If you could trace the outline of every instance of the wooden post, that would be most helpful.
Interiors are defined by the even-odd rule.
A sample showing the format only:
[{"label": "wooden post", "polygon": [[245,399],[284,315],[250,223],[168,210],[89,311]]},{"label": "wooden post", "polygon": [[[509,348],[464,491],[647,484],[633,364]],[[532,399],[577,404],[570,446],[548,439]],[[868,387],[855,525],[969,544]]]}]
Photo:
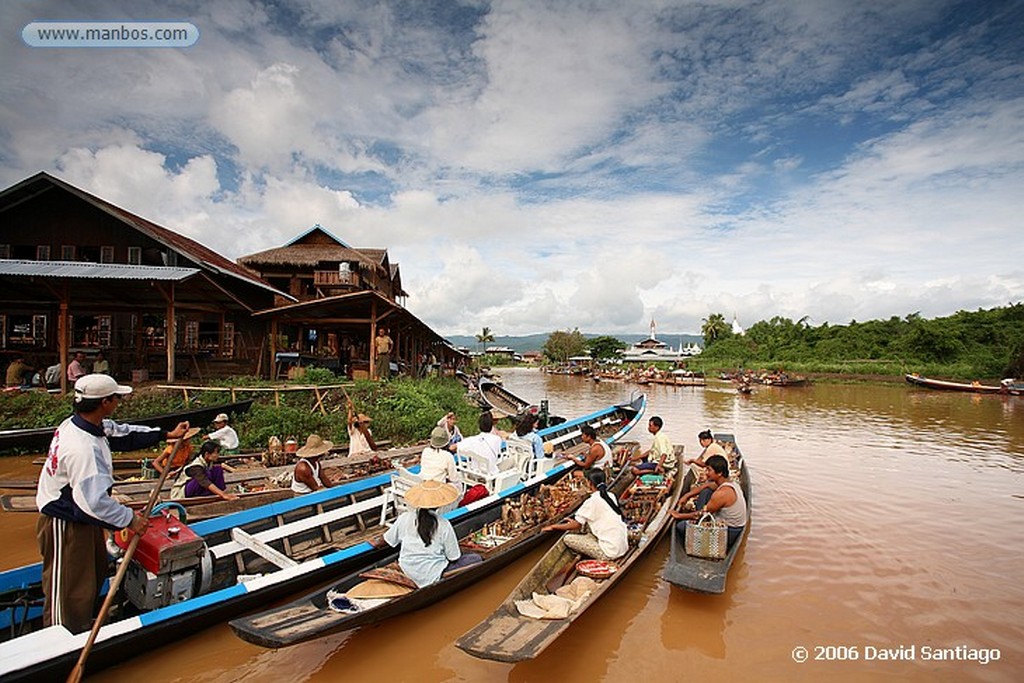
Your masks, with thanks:
[{"label": "wooden post", "polygon": [[376,380],[380,379],[377,374],[377,354],[376,341],[378,325],[377,302],[374,300],[371,305],[371,315],[369,355],[370,361],[369,375],[371,380]]},{"label": "wooden post", "polygon": [[276,357],[277,349],[278,327],[278,322],[276,318],[272,318],[270,326],[270,337],[269,352],[270,356],[269,360],[270,376],[272,381],[277,381],[277,368]]},{"label": "wooden post", "polygon": [[175,302],[175,284],[172,280],[169,284],[167,299],[167,305],[165,327],[165,341],[167,368],[166,381],[171,382],[175,381],[175,359],[176,337]]},{"label": "wooden post", "polygon": [[69,389],[67,375],[67,371],[69,360],[69,329],[67,291],[66,284],[65,284],[63,297],[61,297],[58,318],[58,344],[59,360],[61,367],[61,375],[60,380],[61,394],[66,395]]}]

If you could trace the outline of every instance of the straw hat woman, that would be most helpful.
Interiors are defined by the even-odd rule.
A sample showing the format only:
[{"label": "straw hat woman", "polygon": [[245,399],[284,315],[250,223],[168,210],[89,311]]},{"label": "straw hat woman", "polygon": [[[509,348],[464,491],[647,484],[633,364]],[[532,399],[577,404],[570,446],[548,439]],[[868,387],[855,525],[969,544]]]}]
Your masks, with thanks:
[{"label": "straw hat woman", "polygon": [[296,452],[299,459],[294,467],[291,489],[294,494],[304,494],[334,485],[321,469],[320,458],[331,450],[333,446],[332,442],[322,439],[318,434],[310,434],[305,445]]},{"label": "straw hat woman", "polygon": [[376,544],[381,546],[385,543],[393,547],[401,546],[399,554],[399,564],[403,572],[420,587],[434,584],[448,571],[463,568],[482,561],[480,555],[473,553],[461,553],[457,536],[450,522],[437,512],[437,508],[451,504],[459,499],[459,492],[450,484],[434,481],[425,481],[410,488],[405,495],[406,502],[416,510],[404,511]]}]

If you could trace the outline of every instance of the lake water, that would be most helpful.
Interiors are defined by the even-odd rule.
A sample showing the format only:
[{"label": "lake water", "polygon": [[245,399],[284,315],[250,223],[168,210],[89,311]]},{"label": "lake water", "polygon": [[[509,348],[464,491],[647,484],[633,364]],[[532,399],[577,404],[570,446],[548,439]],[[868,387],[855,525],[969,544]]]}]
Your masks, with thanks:
[{"label": "lake water", "polygon": [[[804,388],[760,388],[751,396],[740,395],[727,383],[709,382],[708,388],[647,387],[650,415],[662,415],[667,433],[691,458],[700,452],[695,435],[704,428],[734,433],[752,472],[753,523],[746,547],[738,554],[724,596],[692,595],[659,580],[668,552],[665,540],[538,659],[514,665],[475,660],[451,644],[495,608],[544,551],[537,551],[441,604],[376,626],[279,651],[263,650],[236,639],[224,624],[172,644],[153,643],[152,651],[93,677],[93,681],[479,681],[670,681],[693,679],[776,681],[950,680],[1019,681],[1024,672],[1024,398],[933,392],[904,385],[815,385]],[[548,398],[553,413],[572,417],[627,398],[635,386],[515,369],[502,373],[507,387],[530,401]],[[0,513],[3,569],[36,560],[32,516]],[[0,475],[26,474],[28,459],[0,459]],[[650,436],[642,428],[628,436],[649,445]],[[989,656],[988,664],[962,658]],[[797,662],[804,647],[810,660]]]}]

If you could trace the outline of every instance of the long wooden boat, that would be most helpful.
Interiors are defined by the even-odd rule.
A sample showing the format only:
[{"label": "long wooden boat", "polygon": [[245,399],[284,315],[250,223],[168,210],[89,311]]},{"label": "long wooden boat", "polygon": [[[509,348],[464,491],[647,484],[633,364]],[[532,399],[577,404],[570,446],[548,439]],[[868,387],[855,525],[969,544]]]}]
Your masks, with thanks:
[{"label": "long wooden boat", "polygon": [[[585,481],[567,474],[553,486],[521,495],[455,526],[462,551],[479,553],[483,558],[482,562],[443,576],[437,583],[421,588],[410,585],[411,591],[388,600],[372,600],[360,605],[358,598],[349,598],[347,593],[369,578],[374,578],[377,568],[385,568],[384,577],[404,579],[398,563],[398,552],[393,552],[378,562],[374,569],[353,573],[327,588],[323,588],[287,604],[231,621],[231,629],[243,640],[268,648],[284,647],[371,624],[430,605],[490,575],[540,544],[549,534],[542,531],[542,527],[556,521],[576,508],[591,491]],[[331,605],[342,596],[347,605],[358,605],[358,611],[339,611]]]},{"label": "long wooden boat", "polygon": [[[166,414],[129,420],[133,424],[156,427],[166,430],[172,430],[179,422],[188,421],[193,426],[205,426],[210,424],[215,416],[220,413],[235,414],[245,413],[251,406],[253,399],[214,406],[184,410]],[[48,448],[57,426],[39,428],[0,430],[0,452],[14,448],[42,452]]]},{"label": "long wooden boat", "polygon": [[494,412],[501,416],[513,417],[533,407],[534,405],[488,378],[481,378],[478,383],[478,389],[481,395]]},{"label": "long wooden boat", "polygon": [[[519,608],[524,601],[532,604],[534,594],[546,596],[564,586],[570,586],[582,568],[581,557],[566,546],[563,535],[492,614],[456,641],[457,647],[476,657],[505,662],[515,662],[535,658],[568,629],[575,620],[610,590],[649,549],[655,546],[672,521],[669,511],[676,506],[681,492],[681,482],[677,476],[658,491],[650,506],[633,510],[643,522],[633,518],[630,547],[626,554],[610,565],[614,572],[596,581],[588,593],[577,597],[574,605],[567,615],[559,618],[538,618],[524,615]],[[623,502],[623,513],[631,515],[627,500]],[[682,447],[676,446],[676,451],[681,463]]]},{"label": "long wooden boat", "polygon": [[[169,574],[157,576],[162,592],[159,600],[147,591],[146,572],[134,568],[128,572],[125,595],[144,599],[142,608],[129,599],[120,599],[108,622],[100,629],[86,667],[86,675],[151,648],[153,643],[168,642],[330,579],[375,564],[390,551],[372,546],[367,540],[384,532],[384,522],[395,514],[392,475],[382,474],[283,501],[187,525],[203,544],[198,566],[174,568]],[[72,634],[62,626],[40,627],[41,602],[40,595],[41,567],[39,563],[0,573],[0,604],[12,606],[0,612],[0,681],[51,680],[64,677],[74,665],[88,633]],[[608,440],[613,442],[639,423],[646,408],[646,397],[640,394],[628,403],[612,406],[539,432],[543,439],[570,451],[581,450],[580,427],[591,423]],[[573,466],[569,461],[552,459],[540,468],[523,469],[533,473],[500,491],[448,513],[453,523],[460,523],[502,504],[508,497],[552,483]]]},{"label": "long wooden boat", "polygon": [[[261,467],[241,468],[231,472],[225,472],[225,482],[228,491],[239,496],[236,500],[224,500],[217,496],[204,496],[188,498],[170,498],[173,481],[165,483],[158,500],[162,502],[173,501],[186,508],[188,520],[196,521],[239,511],[292,497],[290,486],[294,464],[269,468]],[[336,484],[394,470],[394,463],[413,458],[423,450],[422,444],[367,455],[325,460],[322,464],[329,479]],[[141,510],[146,506],[156,480],[115,483],[111,494],[122,504]],[[0,509],[9,512],[37,512],[34,494],[0,494]]]},{"label": "long wooden boat", "polygon": [[983,385],[978,382],[966,383],[927,378],[916,374],[906,374],[905,379],[908,383],[930,389],[991,394],[1006,393],[1010,393],[1001,386]]},{"label": "long wooden boat", "polygon": [[[671,548],[669,561],[662,572],[662,578],[671,583],[685,589],[701,593],[720,594],[724,592],[728,573],[749,532],[751,519],[751,489],[749,471],[745,461],[735,441],[735,436],[728,434],[717,434],[716,439],[730,455],[730,470],[738,473],[738,481],[745,497],[747,510],[747,522],[741,537],[730,548],[725,558],[721,560],[711,560],[687,555],[682,541],[676,533],[671,533]],[[683,482],[684,491],[689,489],[694,481],[694,474],[689,470]]]}]

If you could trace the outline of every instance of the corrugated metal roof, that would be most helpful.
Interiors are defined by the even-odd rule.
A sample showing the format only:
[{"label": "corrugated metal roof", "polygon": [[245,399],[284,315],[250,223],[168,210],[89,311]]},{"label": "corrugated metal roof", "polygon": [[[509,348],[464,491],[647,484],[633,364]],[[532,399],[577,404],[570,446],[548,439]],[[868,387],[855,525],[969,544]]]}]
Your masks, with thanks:
[{"label": "corrugated metal roof", "polygon": [[200,272],[197,268],[132,265],[122,264],[103,264],[80,262],[15,260],[0,260],[0,275],[98,279],[152,280],[181,281]]}]

